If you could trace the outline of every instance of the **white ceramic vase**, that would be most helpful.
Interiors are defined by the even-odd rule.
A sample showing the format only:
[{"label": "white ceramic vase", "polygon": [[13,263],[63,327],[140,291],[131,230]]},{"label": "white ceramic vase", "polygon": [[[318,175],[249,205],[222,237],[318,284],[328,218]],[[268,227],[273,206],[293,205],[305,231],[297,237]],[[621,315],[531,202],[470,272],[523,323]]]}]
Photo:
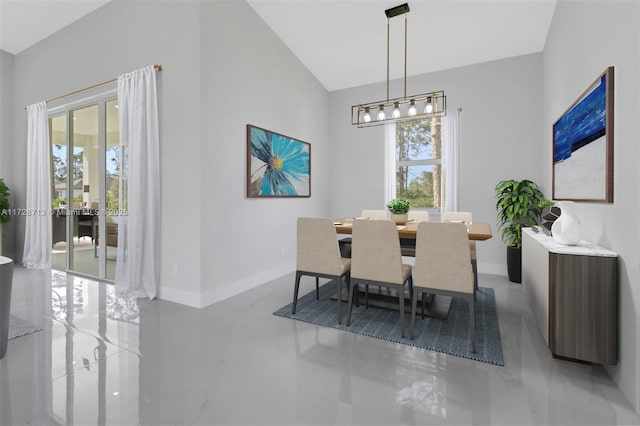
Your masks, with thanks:
[{"label": "white ceramic vase", "polygon": [[408,214],[391,214],[391,220],[395,222],[398,225],[404,225],[407,223],[408,219]]},{"label": "white ceramic vase", "polygon": [[564,245],[575,245],[579,243],[581,239],[581,227],[580,222],[576,215],[574,210],[575,204],[570,201],[560,201],[556,203],[561,210],[559,218],[552,225],[551,230],[553,239],[557,242]]}]

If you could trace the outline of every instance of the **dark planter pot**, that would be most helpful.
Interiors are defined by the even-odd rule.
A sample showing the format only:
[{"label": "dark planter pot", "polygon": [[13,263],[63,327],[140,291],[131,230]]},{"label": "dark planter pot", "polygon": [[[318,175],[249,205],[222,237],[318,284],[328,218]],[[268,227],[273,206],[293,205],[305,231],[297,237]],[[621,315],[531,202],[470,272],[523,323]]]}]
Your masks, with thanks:
[{"label": "dark planter pot", "polygon": [[511,282],[518,283],[522,283],[521,263],[522,265],[521,256],[521,248],[511,247],[507,247],[507,259],[508,277]]}]

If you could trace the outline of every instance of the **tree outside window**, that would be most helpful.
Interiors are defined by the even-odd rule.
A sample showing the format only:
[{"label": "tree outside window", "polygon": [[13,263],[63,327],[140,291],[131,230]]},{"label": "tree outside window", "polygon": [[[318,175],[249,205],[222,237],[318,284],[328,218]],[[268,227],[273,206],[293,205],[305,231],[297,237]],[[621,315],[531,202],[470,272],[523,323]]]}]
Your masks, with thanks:
[{"label": "tree outside window", "polygon": [[442,186],[442,160],[441,121],[440,117],[425,119],[420,119],[396,122],[395,146],[396,160],[396,197],[408,199],[411,203],[412,208],[440,208],[442,204],[441,190]]}]

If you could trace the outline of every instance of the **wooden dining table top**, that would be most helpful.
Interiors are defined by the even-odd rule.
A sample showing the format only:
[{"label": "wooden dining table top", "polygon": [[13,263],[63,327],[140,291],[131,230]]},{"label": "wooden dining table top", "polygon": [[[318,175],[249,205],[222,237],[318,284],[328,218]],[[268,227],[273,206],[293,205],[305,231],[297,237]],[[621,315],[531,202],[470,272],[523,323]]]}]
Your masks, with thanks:
[{"label": "wooden dining table top", "polygon": [[[475,222],[466,224],[468,232],[469,240],[482,241],[492,238],[491,228],[488,223]],[[415,221],[408,221],[406,225],[398,225],[398,232],[400,237],[411,238],[415,238],[416,236],[419,220]],[[352,232],[353,218],[341,218],[339,219],[333,219],[337,234],[351,234]]]}]

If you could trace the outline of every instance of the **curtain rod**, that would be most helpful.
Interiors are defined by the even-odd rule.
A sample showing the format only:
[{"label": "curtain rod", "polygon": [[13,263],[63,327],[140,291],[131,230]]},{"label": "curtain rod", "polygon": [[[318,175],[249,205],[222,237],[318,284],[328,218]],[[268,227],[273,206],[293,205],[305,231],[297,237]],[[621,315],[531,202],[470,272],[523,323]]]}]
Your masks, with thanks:
[{"label": "curtain rod", "polygon": [[[114,82],[118,80],[118,78],[115,78],[99,83],[80,89],[74,91],[66,94],[49,99],[44,102],[48,103],[57,100],[79,93],[104,85]],[[163,69],[162,64],[154,64],[153,66],[156,71],[162,71]],[[24,108],[27,109],[27,107]]]}]

